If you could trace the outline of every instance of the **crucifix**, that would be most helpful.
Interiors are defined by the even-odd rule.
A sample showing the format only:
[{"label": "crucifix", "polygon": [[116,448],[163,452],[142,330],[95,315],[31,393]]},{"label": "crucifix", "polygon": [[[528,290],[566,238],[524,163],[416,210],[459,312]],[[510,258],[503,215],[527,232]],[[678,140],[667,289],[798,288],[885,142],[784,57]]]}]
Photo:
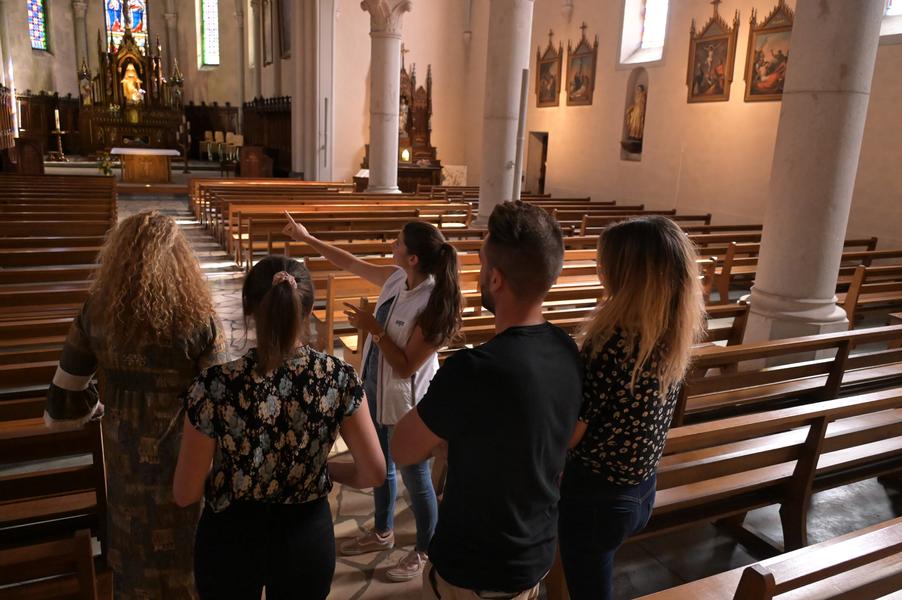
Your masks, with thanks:
[{"label": "crucifix", "polygon": [[550,29],[548,33],[549,39],[549,47],[553,46],[553,30]]},{"label": "crucifix", "polygon": [[[580,27],[581,32],[582,30],[582,39],[586,40],[586,33],[587,25],[584,21]],[[719,1],[721,0],[717,0],[715,1]]]},{"label": "crucifix", "polygon": [[405,55],[411,51],[407,49],[406,48],[404,43],[402,43],[400,53],[401,51],[402,67],[402,71],[405,67]]},{"label": "crucifix", "polygon": [[719,14],[719,4],[721,4],[723,0],[712,0],[711,4],[714,6],[714,14],[717,15]]}]

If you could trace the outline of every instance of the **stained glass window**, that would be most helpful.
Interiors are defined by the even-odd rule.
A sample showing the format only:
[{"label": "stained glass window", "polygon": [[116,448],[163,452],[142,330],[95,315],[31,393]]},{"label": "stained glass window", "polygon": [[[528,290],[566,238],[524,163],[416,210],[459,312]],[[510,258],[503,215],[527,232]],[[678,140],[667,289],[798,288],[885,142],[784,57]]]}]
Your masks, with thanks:
[{"label": "stained glass window", "polygon": [[46,25],[47,21],[46,14],[46,9],[44,0],[27,0],[28,23],[31,46],[33,49],[44,50],[48,50]]},{"label": "stained glass window", "polygon": [[199,0],[198,6],[200,10],[199,18],[200,34],[199,61],[201,66],[215,66],[220,64],[219,21],[219,13],[218,0]]},{"label": "stained glass window", "polygon": [[885,11],[885,16],[891,16],[902,15],[902,0],[887,0],[887,3]]},{"label": "stained glass window", "polygon": [[112,41],[117,49],[126,31],[126,18],[131,29],[132,35],[140,47],[144,47],[147,40],[147,13],[146,0],[103,0],[105,8],[107,33],[107,39]]}]

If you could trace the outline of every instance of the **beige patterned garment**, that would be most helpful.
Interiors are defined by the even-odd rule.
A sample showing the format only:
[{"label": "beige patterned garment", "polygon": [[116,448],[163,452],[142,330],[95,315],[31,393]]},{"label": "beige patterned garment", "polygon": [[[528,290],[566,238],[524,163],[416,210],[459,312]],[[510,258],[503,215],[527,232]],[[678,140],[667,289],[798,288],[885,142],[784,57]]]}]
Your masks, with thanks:
[{"label": "beige patterned garment", "polygon": [[113,352],[103,331],[96,325],[96,313],[89,300],[71,327],[48,398],[45,418],[51,426],[60,422],[84,421],[101,410],[89,389],[89,381],[96,370],[101,381],[102,427],[108,482],[108,516],[106,545],[109,563],[114,575],[115,597],[120,600],[169,600],[192,599],[196,597],[193,579],[193,544],[199,504],[183,510],[172,499],[172,481],[181,440],[183,409],[178,397],[204,368],[229,360],[220,322],[213,317],[208,326],[165,346],[152,345],[130,352]]}]

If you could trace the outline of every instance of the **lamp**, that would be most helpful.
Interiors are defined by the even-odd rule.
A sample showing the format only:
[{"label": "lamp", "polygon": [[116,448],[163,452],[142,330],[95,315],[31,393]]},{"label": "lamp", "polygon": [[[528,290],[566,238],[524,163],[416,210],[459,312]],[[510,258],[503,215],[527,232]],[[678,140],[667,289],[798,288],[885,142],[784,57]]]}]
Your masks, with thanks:
[{"label": "lamp", "polygon": [[409,148],[404,148],[401,152],[401,161],[404,162],[410,162],[411,158],[411,152]]}]

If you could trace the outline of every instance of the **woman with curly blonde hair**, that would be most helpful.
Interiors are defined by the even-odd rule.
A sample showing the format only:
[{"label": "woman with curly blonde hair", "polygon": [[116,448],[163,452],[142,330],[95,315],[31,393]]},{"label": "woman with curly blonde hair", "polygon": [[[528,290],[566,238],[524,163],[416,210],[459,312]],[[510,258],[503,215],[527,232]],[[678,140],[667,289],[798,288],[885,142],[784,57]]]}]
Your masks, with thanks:
[{"label": "woman with curly blonde hair", "polygon": [[[110,232],[99,256],[99,266],[89,296],[70,329],[47,399],[45,422],[51,427],[73,427],[101,417],[108,479],[108,514],[106,548],[114,579],[115,597],[121,600],[194,598],[192,547],[198,510],[179,508],[172,499],[171,483],[180,445],[183,410],[178,396],[201,370],[228,359],[220,325],[214,313],[211,293],[189,244],[173,219],[150,210],[125,219]],[[102,405],[91,380],[97,372],[103,392]]]}]

